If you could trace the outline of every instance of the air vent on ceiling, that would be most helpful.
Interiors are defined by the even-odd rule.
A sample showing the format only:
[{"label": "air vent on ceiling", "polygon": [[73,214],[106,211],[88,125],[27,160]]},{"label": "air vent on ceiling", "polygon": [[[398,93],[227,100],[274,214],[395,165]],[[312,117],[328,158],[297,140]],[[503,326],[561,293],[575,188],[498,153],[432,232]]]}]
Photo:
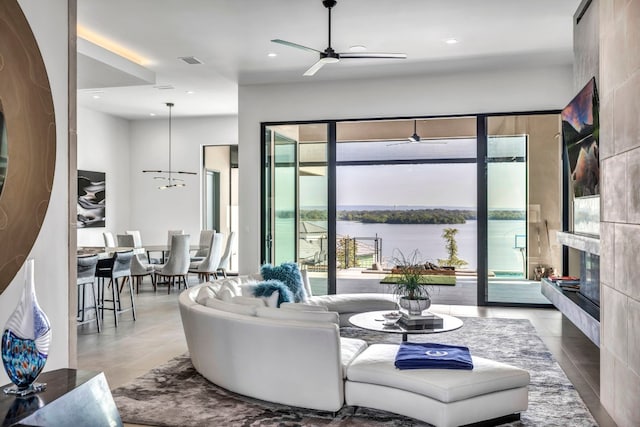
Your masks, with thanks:
[{"label": "air vent on ceiling", "polygon": [[160,85],[152,86],[156,89],[161,90],[170,90],[175,89],[172,85],[168,84],[166,85]]},{"label": "air vent on ceiling", "polygon": [[179,59],[186,63],[190,65],[202,64],[204,63],[197,58],[193,56],[186,56],[185,57],[181,57],[177,58]]}]

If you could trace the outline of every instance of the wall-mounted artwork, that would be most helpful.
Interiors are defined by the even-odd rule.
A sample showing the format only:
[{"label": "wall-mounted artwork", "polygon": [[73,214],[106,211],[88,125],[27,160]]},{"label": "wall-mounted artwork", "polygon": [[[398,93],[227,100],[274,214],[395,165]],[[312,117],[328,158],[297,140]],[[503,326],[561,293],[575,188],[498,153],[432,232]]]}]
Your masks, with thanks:
[{"label": "wall-mounted artwork", "polygon": [[104,172],[78,170],[78,179],[77,226],[78,228],[101,227],[105,227],[105,220],[106,206],[105,201],[106,177]]},{"label": "wall-mounted artwork", "polygon": [[3,118],[0,154],[2,169],[6,168],[5,176],[0,197],[0,272],[0,294],[12,282],[28,257],[39,234],[47,212],[53,186],[54,173],[56,169],[56,122],[49,78],[36,40],[17,0],[1,0],[0,5],[0,106]]},{"label": "wall-mounted artwork", "polygon": [[598,101],[594,77],[562,111],[562,134],[564,145],[569,161],[571,181],[575,197],[591,196],[600,194],[599,187],[599,162],[598,141],[599,137],[598,120]]}]

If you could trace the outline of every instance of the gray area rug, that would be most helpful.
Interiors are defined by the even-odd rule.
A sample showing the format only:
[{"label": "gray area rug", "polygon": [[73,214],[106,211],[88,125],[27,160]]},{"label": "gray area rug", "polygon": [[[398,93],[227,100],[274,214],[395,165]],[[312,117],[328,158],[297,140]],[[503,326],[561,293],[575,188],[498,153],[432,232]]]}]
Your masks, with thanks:
[{"label": "gray area rug", "polygon": [[[194,370],[188,355],[178,357],[138,378],[128,385],[113,390],[113,395],[124,422],[136,424],[160,426],[337,426],[362,427],[366,426],[405,427],[430,426],[425,423],[391,413],[359,407],[344,406],[337,414],[269,403],[233,393],[212,384]],[[521,414],[521,421],[504,426],[555,426],[570,427],[597,426],[575,389],[536,333],[535,329],[527,319],[513,319],[464,318],[465,325],[459,330],[443,334],[410,336],[410,342],[433,342],[469,346],[471,354],[504,362],[528,370],[531,376],[529,392],[529,409]],[[351,327],[341,329],[341,336],[361,338],[371,343],[400,343],[400,335],[373,332]]]}]

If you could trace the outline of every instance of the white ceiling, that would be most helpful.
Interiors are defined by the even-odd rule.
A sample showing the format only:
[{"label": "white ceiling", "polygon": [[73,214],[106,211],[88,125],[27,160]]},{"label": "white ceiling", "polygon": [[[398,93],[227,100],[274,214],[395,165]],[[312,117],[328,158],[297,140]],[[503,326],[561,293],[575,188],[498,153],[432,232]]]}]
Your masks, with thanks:
[{"label": "white ceiling", "polygon": [[[279,38],[321,50],[327,48],[327,12],[319,0],[78,0],[78,25],[144,58],[141,64],[156,76],[156,83],[115,87],[108,79],[97,83],[98,76],[113,74],[114,64],[95,61],[79,61],[78,78],[84,88],[78,91],[79,105],[129,119],[149,118],[150,113],[167,116],[166,102],[174,102],[173,116],[201,116],[238,114],[237,88],[239,84],[335,80],[450,72],[454,70],[494,67],[510,64],[570,64],[572,60],[572,18],[581,0],[339,0],[332,13],[332,45],[337,52],[349,51],[352,45],[365,45],[370,52],[401,52],[407,54],[408,59],[343,59],[337,64],[328,64],[313,77],[302,77],[303,72],[318,59],[317,54],[271,43],[270,39]],[[203,61],[202,65],[188,65],[177,59],[183,56],[194,56]],[[451,46],[443,41],[454,37],[460,42]],[[110,67],[109,73],[99,71],[100,66]],[[174,89],[158,89],[153,87],[169,85]],[[276,53],[277,57],[267,57],[270,52]]]}]

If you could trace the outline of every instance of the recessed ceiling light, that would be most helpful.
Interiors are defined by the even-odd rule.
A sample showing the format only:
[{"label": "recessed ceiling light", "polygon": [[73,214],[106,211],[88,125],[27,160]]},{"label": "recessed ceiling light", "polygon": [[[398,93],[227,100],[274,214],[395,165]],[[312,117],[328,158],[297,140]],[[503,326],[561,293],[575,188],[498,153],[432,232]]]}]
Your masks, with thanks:
[{"label": "recessed ceiling light", "polygon": [[186,94],[191,95],[195,93],[196,92],[192,90],[188,90],[187,92],[186,90]]},{"label": "recessed ceiling light", "polygon": [[451,45],[459,43],[459,41],[457,39],[453,38],[449,38],[444,40],[445,43]]},{"label": "recessed ceiling light", "polygon": [[99,99],[100,97],[100,95],[93,95],[92,98],[95,99]]},{"label": "recessed ceiling light", "polygon": [[156,113],[149,113],[150,116],[156,116]]},{"label": "recessed ceiling light", "polygon": [[352,52],[363,52],[367,50],[366,46],[362,45],[352,45],[354,46],[350,46],[349,49]]},{"label": "recessed ceiling light", "polygon": [[277,55],[277,53],[271,52],[266,56],[271,57],[276,57]]}]

